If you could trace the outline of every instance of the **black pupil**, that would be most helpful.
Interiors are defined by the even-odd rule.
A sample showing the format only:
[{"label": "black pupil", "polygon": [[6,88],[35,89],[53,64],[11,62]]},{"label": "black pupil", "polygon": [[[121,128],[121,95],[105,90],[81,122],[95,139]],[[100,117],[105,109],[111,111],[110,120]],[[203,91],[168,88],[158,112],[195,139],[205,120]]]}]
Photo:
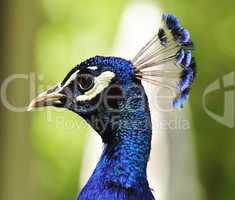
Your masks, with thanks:
[{"label": "black pupil", "polygon": [[85,91],[89,90],[93,85],[94,84],[94,80],[93,76],[87,75],[82,75],[78,77],[78,82],[81,89]]}]

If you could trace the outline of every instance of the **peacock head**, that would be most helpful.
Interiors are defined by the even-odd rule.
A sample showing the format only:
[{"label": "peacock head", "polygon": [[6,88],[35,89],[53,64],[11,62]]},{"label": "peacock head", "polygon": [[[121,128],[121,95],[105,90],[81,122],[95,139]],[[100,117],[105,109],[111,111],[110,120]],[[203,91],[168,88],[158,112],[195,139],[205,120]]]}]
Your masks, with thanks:
[{"label": "peacock head", "polygon": [[164,14],[162,18],[162,25],[158,32],[138,53],[135,58],[130,61],[116,57],[107,57],[97,56],[89,59],[81,63],[72,69],[66,76],[62,82],[44,92],[32,101],[29,107],[30,110],[35,107],[50,106],[66,108],[78,114],[90,123],[95,130],[103,136],[104,141],[106,141],[106,131],[109,131],[115,127],[114,116],[117,116],[117,118],[125,112],[130,111],[130,102],[134,109],[146,107],[146,101],[129,101],[128,98],[136,97],[142,100],[146,100],[145,92],[141,84],[141,80],[152,83],[157,86],[169,88],[174,90],[175,94],[171,102],[174,108],[182,107],[188,98],[191,85],[195,77],[196,72],[195,67],[195,60],[192,56],[193,45],[188,30],[182,27],[179,21],[175,16],[168,14]]},{"label": "peacock head", "polygon": [[116,57],[110,57],[96,56],[85,61],[74,67],[65,77],[62,82],[50,88],[41,94],[31,102],[29,109],[40,107],[50,106],[66,108],[82,116],[99,134],[103,136],[105,132],[113,128],[114,128],[115,120],[118,121],[120,114],[122,105],[127,105],[127,93],[132,87],[138,93],[142,92],[141,82],[135,76],[135,70],[132,62]]}]

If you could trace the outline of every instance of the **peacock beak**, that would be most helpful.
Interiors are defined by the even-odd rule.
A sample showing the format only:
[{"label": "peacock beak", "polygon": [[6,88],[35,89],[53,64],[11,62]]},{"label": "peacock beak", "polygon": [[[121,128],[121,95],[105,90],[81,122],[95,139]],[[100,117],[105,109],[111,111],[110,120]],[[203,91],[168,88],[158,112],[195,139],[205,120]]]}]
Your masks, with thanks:
[{"label": "peacock beak", "polygon": [[65,95],[58,92],[57,90],[58,86],[57,85],[40,94],[39,96],[32,100],[28,107],[27,111],[30,111],[35,108],[49,106],[58,106],[62,105],[62,100],[64,100],[66,96]]}]

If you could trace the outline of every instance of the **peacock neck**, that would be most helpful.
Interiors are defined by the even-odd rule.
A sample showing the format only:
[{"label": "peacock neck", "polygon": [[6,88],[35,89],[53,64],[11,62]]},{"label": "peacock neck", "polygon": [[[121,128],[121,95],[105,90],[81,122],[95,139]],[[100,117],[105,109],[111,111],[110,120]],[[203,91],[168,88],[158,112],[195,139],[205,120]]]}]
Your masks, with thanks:
[{"label": "peacock neck", "polygon": [[103,152],[94,172],[90,180],[96,181],[98,179],[105,183],[111,183],[109,184],[119,185],[125,188],[132,188],[137,187],[144,184],[148,185],[146,174],[147,162],[148,162],[151,146],[151,140],[152,132],[150,114],[148,105],[148,101],[146,95],[138,89],[132,89],[127,91],[127,97],[125,102],[119,107],[120,113],[116,128],[114,130],[110,130],[109,134],[114,136],[115,139],[105,145]]},{"label": "peacock neck", "polygon": [[104,170],[106,178],[106,180],[111,182],[114,184],[120,185],[126,188],[137,186],[141,181],[147,180],[146,170],[150,152],[151,144],[151,128],[146,120],[145,116],[140,116],[136,112],[127,118],[130,120],[128,124],[125,120],[121,120],[120,128],[116,134],[119,135],[119,139],[113,144],[106,144],[100,161],[96,167],[104,166]]}]

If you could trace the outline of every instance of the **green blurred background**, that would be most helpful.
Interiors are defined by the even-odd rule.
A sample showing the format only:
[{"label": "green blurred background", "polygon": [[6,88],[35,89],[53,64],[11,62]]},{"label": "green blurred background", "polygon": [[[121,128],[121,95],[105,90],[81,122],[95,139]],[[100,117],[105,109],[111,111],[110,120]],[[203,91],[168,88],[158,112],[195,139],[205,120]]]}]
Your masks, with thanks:
[{"label": "green blurred background", "polygon": [[[27,0],[2,0],[0,3],[1,23],[0,44],[1,82],[14,73],[25,74],[36,72],[43,75],[39,80],[41,89],[62,79],[71,67],[83,60],[96,54],[109,55],[112,49],[122,14],[130,1],[124,0],[39,0],[35,1]],[[52,112],[16,113],[9,110],[1,104],[0,121],[1,125],[0,146],[0,200],[65,200],[74,199],[80,187],[79,177],[83,153],[87,137],[91,130],[84,122],[72,113],[52,109]],[[235,71],[235,51],[234,44],[235,22],[234,1],[230,0],[219,1],[205,0],[174,0],[170,1],[156,0],[153,3],[164,11],[171,12],[178,16],[189,29],[196,44],[196,55],[198,62],[198,76],[195,82],[190,102],[194,132],[193,139],[195,144],[197,165],[199,180],[203,194],[203,199],[224,200],[233,200],[235,196],[235,130],[217,122],[206,114],[203,108],[202,99],[203,92],[209,84],[226,74]],[[29,101],[29,90],[27,82],[14,81],[7,92],[8,100],[14,105],[26,105]],[[223,116],[224,89],[211,94],[207,102],[210,109]]]}]

